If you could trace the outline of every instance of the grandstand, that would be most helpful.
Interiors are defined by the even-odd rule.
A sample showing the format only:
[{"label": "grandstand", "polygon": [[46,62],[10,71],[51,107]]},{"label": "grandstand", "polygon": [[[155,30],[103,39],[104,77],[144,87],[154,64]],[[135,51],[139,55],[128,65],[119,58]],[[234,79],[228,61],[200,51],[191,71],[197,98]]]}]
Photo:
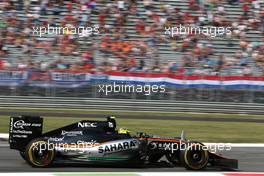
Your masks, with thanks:
[{"label": "grandstand", "polygon": [[[220,56],[223,55],[227,66],[219,71],[225,75],[244,75],[244,69],[250,69],[249,73],[258,76],[263,75],[263,58],[259,65],[252,56],[255,50],[260,58],[263,57],[263,14],[264,1],[259,1],[260,7],[254,6],[254,1],[237,2],[232,5],[225,1],[216,1],[213,3],[205,0],[205,4],[200,4],[195,1],[185,1],[175,0],[153,1],[149,0],[137,1],[113,1],[109,2],[97,0],[92,0],[82,4],[78,1],[42,1],[34,0],[24,1],[14,0],[1,2],[1,14],[2,24],[6,20],[15,19],[15,32],[12,34],[12,28],[2,28],[2,50],[7,51],[0,57],[7,62],[6,67],[22,68],[31,66],[38,67],[41,63],[45,69],[56,68],[56,64],[62,62],[66,63],[59,69],[69,68],[69,65],[76,64],[81,64],[82,58],[87,55],[95,58],[96,68],[100,70],[100,65],[114,65],[113,69],[117,69],[122,71],[151,72],[165,72],[176,71],[172,63],[176,62],[177,68],[184,66],[186,74],[217,74],[215,71]],[[199,24],[199,18],[203,21],[204,25],[212,25],[208,18],[211,13],[214,17],[224,16],[225,24],[246,25],[246,29],[241,32],[241,36],[223,36],[214,38],[206,37],[195,37],[195,42],[189,42],[184,50],[181,48],[184,42],[186,43],[186,36],[180,36],[177,38],[170,38],[164,35],[164,26],[166,22],[172,20],[171,26],[174,22],[176,14],[189,15],[195,25]],[[63,36],[45,35],[45,37],[37,37],[35,42],[30,26],[35,25],[43,25],[51,22],[60,26],[63,20],[67,25],[67,19],[68,15],[72,15],[77,20],[77,24],[97,25],[103,22],[104,26],[100,26],[101,31],[100,35],[85,37],[74,37],[70,40],[66,39],[68,53],[63,52],[64,48],[60,46]],[[110,51],[105,51],[101,48],[101,44],[107,37],[107,42],[111,41],[126,41],[132,44],[131,51],[122,53],[114,54]],[[244,4],[248,4],[250,8],[250,12],[245,17],[243,14],[243,8]],[[143,34],[138,32],[135,27],[141,23],[145,25]],[[127,60],[131,60],[132,64],[129,62],[134,68],[126,68]],[[256,20],[255,29],[248,21]],[[184,63],[187,57],[193,64]],[[205,55],[200,54],[206,50],[211,52]],[[195,55],[193,48],[197,49],[198,55]],[[33,22],[27,26],[30,18]],[[136,65],[132,59],[138,60]],[[28,62],[29,57],[34,62]],[[159,68],[165,64],[166,68]],[[220,12],[224,7],[224,13]],[[240,43],[246,41],[245,45]],[[95,64],[91,61],[89,64]],[[237,30],[234,28],[233,33]],[[6,30],[9,32],[5,35]],[[195,6],[193,10],[191,6]],[[12,39],[8,41],[8,37]]]},{"label": "grandstand", "polygon": [[[113,1],[95,0],[8,0],[1,0],[0,5],[0,75],[1,95],[15,95],[62,96],[119,98],[179,100],[216,101],[243,102],[263,102],[264,62],[264,0],[162,0],[117,0]],[[152,95],[119,93],[108,95],[99,94],[97,84],[116,81],[129,81],[133,84],[137,82],[144,84],[149,82],[150,78],[156,78],[158,84],[165,83],[167,87],[165,94],[156,93]],[[220,36],[212,37],[201,35],[177,35],[173,37],[166,35],[165,28],[181,25],[186,26],[190,25],[208,27],[213,26],[231,27],[231,33]],[[47,25],[63,27],[99,27],[100,33],[81,36],[70,32],[59,34],[46,34],[41,36],[34,33],[34,27],[47,27]]]}]

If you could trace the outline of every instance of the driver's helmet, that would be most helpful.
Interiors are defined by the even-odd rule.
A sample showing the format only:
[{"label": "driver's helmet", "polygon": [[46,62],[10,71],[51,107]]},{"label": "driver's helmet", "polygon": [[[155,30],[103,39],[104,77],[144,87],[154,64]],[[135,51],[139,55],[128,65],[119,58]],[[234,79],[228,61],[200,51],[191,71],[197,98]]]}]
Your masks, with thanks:
[{"label": "driver's helmet", "polygon": [[126,128],[121,128],[118,130],[118,134],[129,134],[131,132]]}]

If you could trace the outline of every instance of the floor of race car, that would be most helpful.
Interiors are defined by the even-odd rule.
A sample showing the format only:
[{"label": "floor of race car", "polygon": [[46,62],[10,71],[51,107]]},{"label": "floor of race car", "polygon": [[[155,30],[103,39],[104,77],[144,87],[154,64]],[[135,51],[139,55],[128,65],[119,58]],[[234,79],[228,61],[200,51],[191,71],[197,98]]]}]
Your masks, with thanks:
[{"label": "floor of race car", "polygon": [[[10,150],[7,145],[7,143],[0,143],[0,172],[44,172],[42,171],[50,172],[71,172],[69,171],[76,172],[94,172],[98,171],[103,172],[146,172],[168,172],[187,171],[181,167],[171,167],[171,165],[164,162],[150,166],[142,168],[129,168],[125,167],[121,168],[115,167],[102,167],[86,165],[82,165],[66,166],[68,167],[62,166],[57,166],[49,168],[33,168],[26,163],[20,156],[18,152],[14,150]],[[264,148],[260,147],[243,148],[239,147],[234,147],[231,151],[227,151],[223,152],[224,155],[233,158],[238,159],[239,163],[239,171],[250,172],[250,171],[259,172],[264,172]],[[211,168],[206,171],[214,171],[216,170]]]}]

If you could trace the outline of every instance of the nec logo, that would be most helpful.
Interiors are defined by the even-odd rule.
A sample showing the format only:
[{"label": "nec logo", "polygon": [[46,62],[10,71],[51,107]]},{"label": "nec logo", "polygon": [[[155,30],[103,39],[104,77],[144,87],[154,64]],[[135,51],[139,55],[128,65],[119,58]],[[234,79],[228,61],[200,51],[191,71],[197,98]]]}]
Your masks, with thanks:
[{"label": "nec logo", "polygon": [[95,122],[79,122],[78,125],[78,127],[85,128],[93,128],[97,127],[97,123]]}]

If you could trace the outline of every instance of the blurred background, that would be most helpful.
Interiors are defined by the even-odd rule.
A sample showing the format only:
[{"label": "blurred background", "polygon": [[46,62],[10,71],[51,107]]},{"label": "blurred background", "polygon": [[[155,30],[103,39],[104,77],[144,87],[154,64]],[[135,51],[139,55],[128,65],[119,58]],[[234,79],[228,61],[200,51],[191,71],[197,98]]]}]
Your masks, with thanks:
[{"label": "blurred background", "polygon": [[[264,0],[258,0],[154,0],[68,0],[0,0],[0,96],[36,96],[69,97],[145,99],[150,100],[200,101],[264,103]],[[147,95],[136,93],[117,93],[106,95],[98,91],[98,85],[104,83],[111,83],[120,78],[127,84],[166,84],[166,92]],[[181,25],[231,27],[232,32],[226,35],[213,38],[201,35],[176,35],[172,37],[165,34],[165,28]],[[100,33],[81,36],[70,33],[38,36],[33,34],[33,27],[46,26],[69,26],[73,27],[98,25]],[[155,77],[157,82],[149,79]]]}]

